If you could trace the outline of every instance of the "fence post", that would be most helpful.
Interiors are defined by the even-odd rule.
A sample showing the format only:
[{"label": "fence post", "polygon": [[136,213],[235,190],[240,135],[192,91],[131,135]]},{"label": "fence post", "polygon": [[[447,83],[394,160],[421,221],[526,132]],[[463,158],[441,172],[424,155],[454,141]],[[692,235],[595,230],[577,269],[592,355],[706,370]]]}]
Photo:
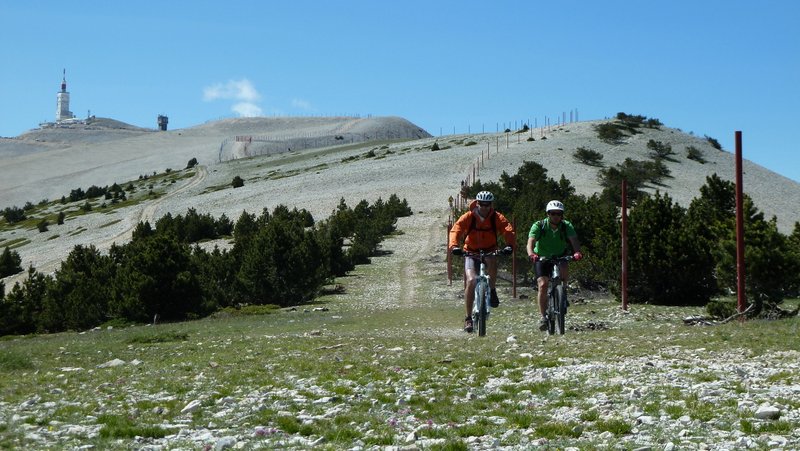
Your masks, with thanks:
[{"label": "fence post", "polygon": [[[517,299],[517,276],[516,263],[517,247],[517,243],[513,243],[512,252],[512,298]],[[512,215],[512,226],[516,236],[517,230],[517,225],[515,215]]]},{"label": "fence post", "polygon": [[739,314],[746,309],[745,286],[745,264],[744,259],[745,255],[744,240],[744,223],[743,200],[742,152],[742,131],[735,131],[735,171],[736,183],[735,187],[736,203],[736,235],[737,247],[736,251],[737,263],[737,306]]},{"label": "fence post", "polygon": [[448,286],[452,286],[452,255],[449,248],[449,235],[452,228],[452,221],[448,219],[447,229],[446,244],[445,248],[446,252],[447,269],[448,281]]},{"label": "fence post", "polygon": [[621,187],[622,193],[622,214],[621,218],[622,222],[621,229],[621,242],[622,246],[621,253],[621,289],[622,307],[624,311],[628,311],[628,295],[627,290],[628,280],[627,275],[628,266],[627,225],[627,182],[623,178]]}]

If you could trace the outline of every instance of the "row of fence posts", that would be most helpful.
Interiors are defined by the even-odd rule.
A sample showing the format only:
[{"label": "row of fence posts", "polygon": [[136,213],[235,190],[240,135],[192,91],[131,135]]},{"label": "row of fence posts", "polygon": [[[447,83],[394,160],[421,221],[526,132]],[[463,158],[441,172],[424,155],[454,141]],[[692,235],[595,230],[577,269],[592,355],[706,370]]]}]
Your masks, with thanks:
[{"label": "row of fence posts", "polygon": [[[448,280],[448,285],[452,285],[453,276],[452,261],[452,255],[449,251],[449,235],[459,213],[467,209],[469,204],[469,200],[467,195],[469,187],[471,187],[480,175],[480,170],[486,167],[486,163],[491,157],[491,143],[487,141],[487,146],[485,151],[482,150],[480,155],[472,166],[471,171],[461,182],[461,187],[455,198],[451,195],[448,200],[449,204],[449,212],[447,226],[446,242],[445,243]],[[516,264],[517,246],[514,242],[512,257],[512,297],[517,298],[517,272]],[[496,151],[495,155],[499,154],[500,150],[500,139],[497,135],[495,142]],[[510,133],[505,133],[506,140],[505,147],[507,150],[510,145]],[[540,136],[545,137],[545,128],[550,129],[546,126],[540,127]],[[517,228],[516,219],[512,215],[512,225],[516,233]],[[518,144],[521,143],[521,137],[523,133],[516,133],[518,138]],[[530,136],[533,139],[534,128],[529,128]],[[464,274],[463,281],[466,287],[466,277]]]},{"label": "row of fence posts", "polygon": [[[737,281],[737,309],[739,313],[745,312],[747,305],[745,296],[744,231],[743,223],[742,138],[742,131],[735,131],[735,167],[736,225],[737,249],[736,255]],[[450,212],[448,217],[446,242],[448,285],[452,285],[453,274],[452,265],[452,255],[449,250],[449,235],[457,216],[458,212],[464,211],[468,206],[467,192],[469,188],[480,174],[480,169],[485,166],[485,161],[490,158],[490,145],[488,141],[484,160],[483,150],[472,168],[472,174],[467,176],[461,183],[461,189],[455,199],[450,195],[449,202]],[[627,182],[624,178],[621,183],[621,306],[624,311],[628,311],[628,238],[627,234],[628,222]],[[516,283],[517,279],[516,264],[516,257],[517,247],[515,244],[512,256],[512,297],[517,298]],[[513,229],[517,231],[516,219],[512,216]],[[499,154],[499,137],[497,137],[496,146]],[[506,138],[506,148],[508,148],[508,132]],[[466,275],[463,275],[464,284],[466,287]],[[541,134],[544,136],[544,126]]]}]

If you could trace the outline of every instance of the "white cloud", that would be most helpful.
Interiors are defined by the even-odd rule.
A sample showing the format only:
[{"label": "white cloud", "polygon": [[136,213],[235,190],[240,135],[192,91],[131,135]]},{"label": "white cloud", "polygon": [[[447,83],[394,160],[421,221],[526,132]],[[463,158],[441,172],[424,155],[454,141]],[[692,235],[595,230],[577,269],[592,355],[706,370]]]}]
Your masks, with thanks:
[{"label": "white cloud", "polygon": [[260,100],[261,96],[250,81],[245,78],[240,80],[229,80],[226,84],[218,83],[204,88],[203,93],[203,97],[205,101],[210,101],[219,99],[228,100],[238,100],[248,102],[254,102]]},{"label": "white cloud", "polygon": [[258,105],[251,103],[245,102],[241,102],[232,106],[231,110],[238,114],[242,117],[258,117],[263,115],[262,109]]},{"label": "white cloud", "polygon": [[246,79],[239,80],[230,80],[226,83],[219,83],[203,88],[203,101],[226,100],[230,100],[239,101],[231,107],[232,111],[243,117],[250,117],[261,116],[263,112],[260,106],[255,103],[261,99],[261,96],[250,81]]}]

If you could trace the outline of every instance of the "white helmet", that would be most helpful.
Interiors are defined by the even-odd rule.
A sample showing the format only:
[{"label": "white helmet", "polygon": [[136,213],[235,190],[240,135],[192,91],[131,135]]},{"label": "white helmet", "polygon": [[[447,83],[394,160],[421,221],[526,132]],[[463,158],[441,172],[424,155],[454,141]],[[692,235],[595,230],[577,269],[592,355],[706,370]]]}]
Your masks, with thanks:
[{"label": "white helmet", "polygon": [[561,202],[557,200],[552,200],[547,204],[546,208],[546,212],[554,211],[555,210],[564,212],[564,204]]},{"label": "white helmet", "polygon": [[476,199],[477,201],[482,202],[492,202],[494,201],[494,197],[492,193],[488,191],[482,191],[477,194]]}]

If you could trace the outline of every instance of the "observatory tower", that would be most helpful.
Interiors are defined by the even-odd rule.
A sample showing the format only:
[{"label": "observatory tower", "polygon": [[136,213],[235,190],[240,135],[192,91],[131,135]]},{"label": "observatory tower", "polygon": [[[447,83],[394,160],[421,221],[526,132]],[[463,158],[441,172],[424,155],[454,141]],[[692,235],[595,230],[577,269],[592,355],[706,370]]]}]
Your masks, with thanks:
[{"label": "observatory tower", "polygon": [[65,70],[64,68],[60,92],[58,92],[57,97],[57,101],[56,122],[74,118],[74,114],[69,110],[69,94],[66,90]]}]

